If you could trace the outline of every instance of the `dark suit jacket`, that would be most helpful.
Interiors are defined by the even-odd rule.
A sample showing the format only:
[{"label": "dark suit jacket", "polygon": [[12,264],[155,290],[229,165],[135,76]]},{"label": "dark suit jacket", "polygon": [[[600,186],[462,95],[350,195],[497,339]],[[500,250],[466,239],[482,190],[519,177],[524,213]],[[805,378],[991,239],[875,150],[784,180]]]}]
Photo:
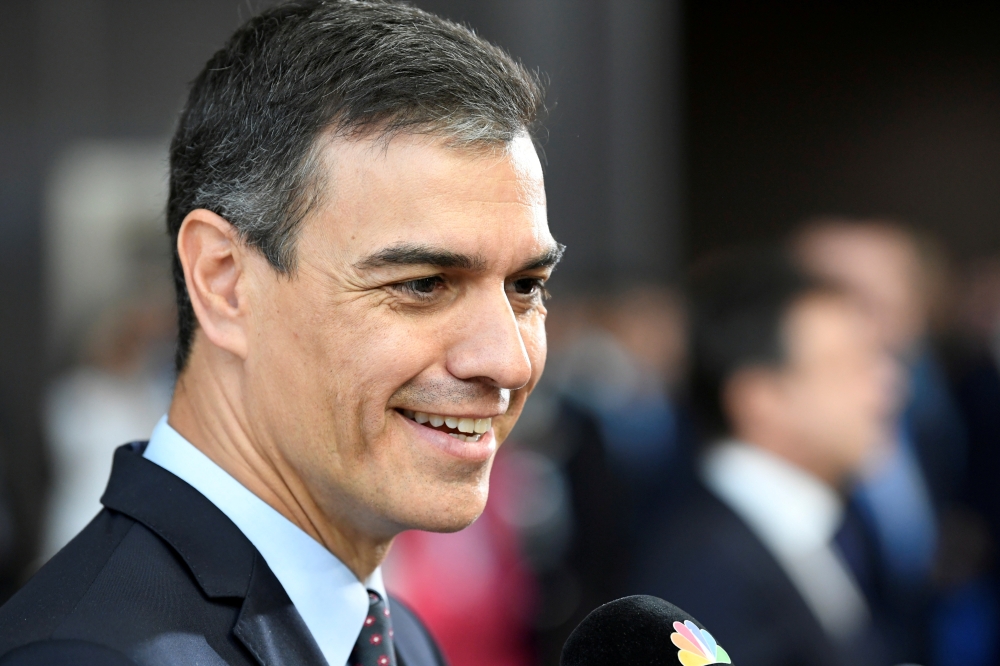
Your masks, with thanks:
[{"label": "dark suit jacket", "polygon": [[667,509],[660,524],[651,527],[652,537],[640,555],[632,591],[665,598],[699,619],[740,666],[887,666],[878,637],[869,633],[850,646],[836,646],[826,634],[778,562],[738,516],[701,485],[697,484],[684,501]]},{"label": "dark suit jacket", "polygon": [[[118,448],[110,481],[102,501],[105,509],[0,609],[0,664],[136,664],[144,666],[189,665],[321,666],[327,662],[286,593],[255,547],[217,507],[184,481],[142,457],[145,442]],[[444,660],[428,632],[402,603],[392,600],[396,652],[401,666],[443,666]]]}]

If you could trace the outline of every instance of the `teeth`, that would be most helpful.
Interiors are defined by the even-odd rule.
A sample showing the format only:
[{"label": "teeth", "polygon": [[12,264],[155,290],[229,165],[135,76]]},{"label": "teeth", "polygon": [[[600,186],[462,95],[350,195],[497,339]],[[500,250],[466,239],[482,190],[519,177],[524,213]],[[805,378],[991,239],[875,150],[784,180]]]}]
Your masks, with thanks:
[{"label": "teeth", "polygon": [[481,437],[481,435],[464,435],[457,433],[447,433],[452,437],[460,440],[466,442],[474,442],[478,441]]},{"label": "teeth", "polygon": [[449,428],[456,429],[466,434],[448,433],[463,441],[478,441],[481,435],[489,431],[492,426],[492,418],[478,419],[463,417],[447,417],[413,410],[403,409],[402,414],[420,424],[429,424],[435,428],[445,425]]}]

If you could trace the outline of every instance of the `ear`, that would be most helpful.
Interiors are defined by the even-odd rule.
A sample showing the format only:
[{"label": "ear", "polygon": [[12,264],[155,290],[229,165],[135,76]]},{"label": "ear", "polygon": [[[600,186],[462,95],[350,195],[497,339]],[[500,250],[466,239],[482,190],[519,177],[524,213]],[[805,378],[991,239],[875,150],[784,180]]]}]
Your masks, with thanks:
[{"label": "ear", "polygon": [[177,247],[191,303],[198,322],[199,330],[212,345],[242,359],[247,358],[248,338],[246,328],[247,300],[243,287],[244,246],[238,237],[236,229],[224,218],[206,209],[197,209],[190,212],[183,221],[178,234]]}]

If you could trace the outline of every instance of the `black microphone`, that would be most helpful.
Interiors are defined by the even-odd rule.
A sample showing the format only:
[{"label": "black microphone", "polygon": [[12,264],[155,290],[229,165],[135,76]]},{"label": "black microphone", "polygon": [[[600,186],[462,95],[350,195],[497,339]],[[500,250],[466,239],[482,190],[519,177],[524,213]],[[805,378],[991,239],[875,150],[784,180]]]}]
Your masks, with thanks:
[{"label": "black microphone", "polygon": [[661,665],[706,666],[712,664],[732,664],[730,657],[709,632],[694,618],[679,608],[659,598],[646,595],[638,595],[621,598],[603,605],[591,612],[573,631],[564,645],[560,660],[560,666],[655,666]]}]

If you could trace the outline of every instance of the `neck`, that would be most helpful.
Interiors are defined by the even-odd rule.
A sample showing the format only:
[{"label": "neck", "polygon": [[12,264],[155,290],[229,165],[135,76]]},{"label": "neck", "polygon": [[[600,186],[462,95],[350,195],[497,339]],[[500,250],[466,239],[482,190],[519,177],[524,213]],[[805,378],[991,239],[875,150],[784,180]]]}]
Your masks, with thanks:
[{"label": "neck", "polygon": [[794,438],[785,437],[783,433],[760,429],[744,428],[733,434],[737,440],[753,445],[783,459],[817,478],[830,488],[839,489],[843,484],[845,475],[842,471],[818,456],[810,456],[808,447],[804,447]]},{"label": "neck", "polygon": [[323,510],[293,468],[280,456],[274,443],[255,433],[240,406],[238,382],[225,380],[233,374],[222,371],[193,356],[178,379],[167,420],[175,430],[240,483],[330,551],[362,581],[366,580],[382,562],[391,544],[391,538],[374,537]]}]

